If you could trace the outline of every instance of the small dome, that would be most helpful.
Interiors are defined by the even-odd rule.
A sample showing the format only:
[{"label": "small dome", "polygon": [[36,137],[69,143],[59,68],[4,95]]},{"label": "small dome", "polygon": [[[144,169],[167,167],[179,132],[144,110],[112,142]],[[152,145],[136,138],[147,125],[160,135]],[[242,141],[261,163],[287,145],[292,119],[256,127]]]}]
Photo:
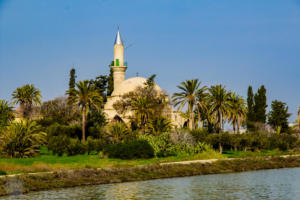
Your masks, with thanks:
[{"label": "small dome", "polygon": [[[135,90],[136,88],[140,86],[140,87],[144,87],[146,82],[147,82],[147,79],[142,77],[132,77],[122,82],[118,88],[115,88],[112,94],[112,96],[118,96],[123,95],[130,92]],[[161,88],[156,84],[155,83],[154,87],[158,92],[162,92]]]}]

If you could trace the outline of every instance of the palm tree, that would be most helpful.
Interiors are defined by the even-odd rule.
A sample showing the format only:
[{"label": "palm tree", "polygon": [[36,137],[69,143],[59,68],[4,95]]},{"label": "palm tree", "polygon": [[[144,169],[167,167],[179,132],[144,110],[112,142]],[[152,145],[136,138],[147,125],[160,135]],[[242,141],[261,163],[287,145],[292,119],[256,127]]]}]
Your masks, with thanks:
[{"label": "palm tree", "polygon": [[174,104],[175,107],[178,106],[178,110],[180,110],[180,112],[187,103],[188,108],[187,111],[187,112],[189,116],[189,128],[192,129],[194,128],[194,107],[197,101],[197,96],[201,82],[198,81],[198,79],[194,79],[192,80],[188,80],[184,82],[180,82],[182,83],[178,86],[177,87],[182,91],[178,93],[174,93],[173,97],[172,95],[172,100]]},{"label": "palm tree", "polygon": [[145,97],[140,97],[133,99],[131,106],[132,111],[134,112],[135,120],[136,118],[140,126],[140,128],[144,128],[147,123],[148,123],[151,116],[154,115],[155,110],[154,105],[147,96],[143,96]]},{"label": "palm tree", "polygon": [[13,107],[10,106],[8,102],[4,100],[0,100],[0,127],[5,126],[6,126],[13,121],[15,117],[13,111]]},{"label": "palm tree", "polygon": [[208,108],[208,98],[209,94],[206,92],[208,88],[205,86],[204,86],[199,89],[196,95],[196,111],[198,115],[197,114],[198,122],[199,126],[200,124],[200,128],[202,125],[201,121],[202,122],[204,117],[200,115],[204,112],[207,112]]},{"label": "palm tree", "polygon": [[124,140],[130,133],[127,127],[124,123],[120,122],[114,122],[116,123],[112,123],[108,128],[108,134],[110,138],[113,143],[118,143]]},{"label": "palm tree", "polygon": [[27,84],[21,87],[20,87],[13,91],[12,97],[13,105],[18,104],[20,104],[21,109],[25,118],[29,117],[30,112],[31,112],[34,105],[40,105],[42,96],[40,91],[39,89],[34,87],[35,86],[31,84]]},{"label": "palm tree", "polygon": [[99,92],[95,89],[93,85],[89,84],[89,81],[85,80],[87,81],[81,81],[75,85],[78,88],[71,88],[71,89],[67,91],[68,97],[68,103],[71,104],[78,104],[79,107],[80,105],[82,117],[82,141],[85,142],[85,138],[86,136],[85,132],[85,128],[90,107],[94,106],[98,109],[101,108],[102,102],[103,101],[102,97]]},{"label": "palm tree", "polygon": [[30,121],[24,120],[17,123],[14,123],[6,128],[6,129],[0,137],[0,153],[8,157],[15,157],[19,158],[35,156],[39,151],[41,146],[45,141],[46,133],[44,133],[39,125],[34,121]]},{"label": "palm tree", "polygon": [[230,103],[229,99],[230,97],[230,93],[227,92],[224,86],[220,85],[215,85],[217,86],[211,86],[211,88],[209,88],[210,95],[209,97],[210,109],[210,113],[211,113],[216,116],[215,117],[217,121],[215,122],[217,123],[216,126],[217,133],[221,133],[220,132],[222,128],[222,125],[225,120],[225,116],[229,113],[230,109]]},{"label": "palm tree", "polygon": [[245,119],[247,111],[246,107],[246,103],[243,97],[236,95],[238,94],[233,93],[232,92],[229,100],[230,102],[230,110],[229,117],[232,123],[234,132],[237,130],[238,134],[239,132],[240,126],[244,119]]},{"label": "palm tree", "polygon": [[170,130],[172,126],[171,122],[166,118],[161,116],[157,117],[152,120],[151,121],[148,128],[153,135],[160,135],[162,133],[170,131]]}]

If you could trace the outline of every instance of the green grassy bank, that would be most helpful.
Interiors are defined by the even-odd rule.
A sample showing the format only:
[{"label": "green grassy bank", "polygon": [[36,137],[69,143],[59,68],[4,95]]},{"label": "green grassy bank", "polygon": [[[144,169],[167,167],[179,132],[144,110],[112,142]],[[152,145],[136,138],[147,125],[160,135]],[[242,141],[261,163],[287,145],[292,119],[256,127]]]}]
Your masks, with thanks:
[{"label": "green grassy bank", "polygon": [[190,176],[199,175],[225,173],[240,172],[253,170],[285,168],[290,167],[300,167],[300,156],[281,157],[277,156],[273,156],[271,157],[252,157],[240,159],[226,160],[220,160],[213,163],[209,163],[203,164],[199,163],[187,164],[172,164],[168,165],[152,164],[142,166],[128,167],[116,167],[105,169],[87,168],[83,168],[72,170],[63,170],[52,172],[54,173],[26,174],[20,175],[16,177],[9,177],[3,176],[0,179],[0,195],[8,195],[5,186],[7,182],[17,178],[22,182],[24,192],[53,189],[56,188],[71,187],[85,185],[115,183],[133,181],[139,181],[153,179]]},{"label": "green grassy bank", "polygon": [[32,158],[4,158],[0,159],[0,174],[19,174],[23,173],[44,172],[63,170],[69,169],[92,168],[100,168],[123,167],[131,167],[143,165],[155,164],[167,162],[174,162],[192,160],[218,159],[233,158],[241,158],[263,156],[269,156],[284,155],[291,154],[291,152],[269,150],[269,151],[254,152],[246,151],[224,151],[222,155],[214,151],[204,152],[194,155],[179,155],[160,158],[144,159],[140,159],[126,160],[118,159],[102,158],[98,155],[57,156],[53,155],[44,148],[41,151],[41,156]]}]

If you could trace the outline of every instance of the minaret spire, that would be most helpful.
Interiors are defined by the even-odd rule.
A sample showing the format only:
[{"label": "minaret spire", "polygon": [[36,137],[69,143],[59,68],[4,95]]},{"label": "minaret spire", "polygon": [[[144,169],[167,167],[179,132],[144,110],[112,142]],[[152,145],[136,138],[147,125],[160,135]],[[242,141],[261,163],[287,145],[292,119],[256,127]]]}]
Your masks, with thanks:
[{"label": "minaret spire", "polygon": [[119,28],[115,39],[115,43],[113,44],[117,45],[115,44],[123,45],[123,44],[120,33]]},{"label": "minaret spire", "polygon": [[113,71],[114,87],[114,89],[118,88],[120,85],[125,79],[125,72],[127,68],[127,64],[128,63],[124,62],[124,46],[121,37],[119,29],[118,30],[115,40],[114,47],[114,59],[110,67]]}]

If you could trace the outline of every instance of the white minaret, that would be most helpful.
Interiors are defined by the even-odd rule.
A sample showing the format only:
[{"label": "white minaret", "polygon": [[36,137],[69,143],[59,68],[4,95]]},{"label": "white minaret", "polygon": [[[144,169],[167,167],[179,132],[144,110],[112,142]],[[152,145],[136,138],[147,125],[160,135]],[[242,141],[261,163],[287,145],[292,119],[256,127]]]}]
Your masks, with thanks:
[{"label": "white minaret", "polygon": [[124,48],[123,44],[119,30],[118,30],[115,41],[114,46],[114,59],[110,67],[113,71],[114,86],[114,90],[119,87],[121,83],[125,80],[125,72],[127,68],[127,65],[128,64],[124,63]]}]

